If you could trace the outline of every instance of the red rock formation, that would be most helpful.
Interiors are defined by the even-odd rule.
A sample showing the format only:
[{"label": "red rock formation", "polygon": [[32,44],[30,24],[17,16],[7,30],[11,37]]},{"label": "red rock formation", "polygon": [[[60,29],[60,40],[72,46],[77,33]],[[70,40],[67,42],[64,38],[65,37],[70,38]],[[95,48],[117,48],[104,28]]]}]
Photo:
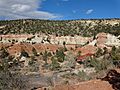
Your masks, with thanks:
[{"label": "red rock formation", "polygon": [[[108,82],[99,80],[90,80],[92,81],[81,82],[80,84],[76,85],[58,85],[54,87],[51,89],[49,90],[114,90],[110,84]],[[43,88],[38,88],[40,89],[36,89],[39,90],[47,90]]]},{"label": "red rock formation", "polygon": [[85,55],[89,53],[95,54],[97,50],[97,47],[91,45],[87,45],[80,48],[77,48],[76,51],[77,52],[81,51],[81,55]]},{"label": "red rock formation", "polygon": [[10,34],[6,35],[0,35],[0,39],[1,37],[4,38],[29,38],[33,36],[34,35],[29,34],[25,34],[17,35],[13,34]]},{"label": "red rock formation", "polygon": [[98,34],[97,35],[97,47],[102,48],[106,47],[105,46],[105,42],[107,41],[107,33],[100,33]]},{"label": "red rock formation", "polygon": [[43,52],[46,50],[46,51],[55,52],[57,51],[55,50],[57,50],[61,47],[63,46],[58,45],[44,44],[37,44],[23,43],[19,43],[13,44],[7,43],[9,44],[5,43],[7,44],[3,43],[5,44],[1,43],[0,44],[0,48],[5,47],[9,47],[7,48],[8,50],[8,51],[11,55],[15,55],[21,53],[22,50],[24,50],[30,55],[32,55],[33,54],[32,49],[35,48],[38,53]]}]

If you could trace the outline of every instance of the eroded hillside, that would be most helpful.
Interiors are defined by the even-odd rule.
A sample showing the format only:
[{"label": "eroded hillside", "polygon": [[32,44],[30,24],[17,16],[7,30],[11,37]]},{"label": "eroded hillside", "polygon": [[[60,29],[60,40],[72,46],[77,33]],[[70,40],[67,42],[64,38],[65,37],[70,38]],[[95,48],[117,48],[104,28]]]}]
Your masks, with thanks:
[{"label": "eroded hillside", "polygon": [[[83,90],[113,90],[114,88],[118,88],[115,90],[119,90],[119,82],[120,82],[118,77],[120,76],[114,69],[120,70],[120,31],[119,33],[120,27],[120,20],[118,19],[83,20],[56,21],[44,20],[36,20],[29,19],[25,20],[0,21],[0,74],[1,83],[0,88],[2,90],[34,90],[38,89],[47,90],[47,89],[54,90]],[[112,72],[105,77],[106,73],[108,73],[112,68]]]}]

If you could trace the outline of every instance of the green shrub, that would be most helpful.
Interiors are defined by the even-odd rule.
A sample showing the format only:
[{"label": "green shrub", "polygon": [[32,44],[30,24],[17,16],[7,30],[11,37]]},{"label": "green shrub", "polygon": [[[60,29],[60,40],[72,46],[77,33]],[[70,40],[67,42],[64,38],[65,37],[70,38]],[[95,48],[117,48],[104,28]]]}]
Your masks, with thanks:
[{"label": "green shrub", "polygon": [[28,57],[29,57],[29,54],[24,50],[21,51],[21,56]]},{"label": "green shrub", "polygon": [[107,59],[103,59],[99,60],[95,58],[93,58],[90,60],[85,62],[84,65],[86,67],[94,67],[97,73],[98,72],[104,70],[106,70],[111,66],[115,67],[114,66],[112,61]]},{"label": "green shrub", "polygon": [[39,56],[35,48],[33,46],[32,51],[34,56]]},{"label": "green shrub", "polygon": [[83,71],[79,71],[77,75],[81,78],[79,79],[83,81],[90,80],[90,77],[82,70]]},{"label": "green shrub", "polygon": [[30,61],[28,63],[29,66],[28,67],[29,71],[32,72],[38,72],[39,70],[39,64],[37,60],[36,60],[34,56],[32,56]]},{"label": "green shrub", "polygon": [[45,61],[45,65],[49,64],[47,62],[48,58],[52,56],[53,55],[49,52],[45,50],[45,51],[42,56],[44,61]]},{"label": "green shrub", "polygon": [[59,70],[60,68],[60,64],[59,64],[57,59],[54,55],[51,59],[52,63],[51,64],[51,70]]},{"label": "green shrub", "polygon": [[65,60],[65,56],[64,51],[61,47],[60,49],[56,51],[56,55],[57,59],[59,62],[63,62]]}]

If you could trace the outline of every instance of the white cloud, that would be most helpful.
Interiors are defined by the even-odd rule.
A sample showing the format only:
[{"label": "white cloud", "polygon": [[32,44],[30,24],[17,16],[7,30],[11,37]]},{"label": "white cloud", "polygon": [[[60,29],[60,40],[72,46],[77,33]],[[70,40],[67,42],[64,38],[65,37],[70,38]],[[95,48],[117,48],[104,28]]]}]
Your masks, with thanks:
[{"label": "white cloud", "polygon": [[76,10],[72,10],[73,13],[75,14],[77,11]]},{"label": "white cloud", "polygon": [[90,14],[95,10],[92,9],[90,9],[86,11],[86,14]]},{"label": "white cloud", "polygon": [[24,12],[28,10],[30,10],[31,7],[28,5],[15,4],[11,6],[11,9],[15,12]]},{"label": "white cloud", "polygon": [[70,0],[61,0],[66,2]]},{"label": "white cloud", "polygon": [[7,19],[23,19],[28,18],[43,19],[50,19],[59,17],[59,15],[56,15],[52,13],[43,11],[38,11],[38,7],[40,9],[41,4],[42,0],[0,0],[0,17],[5,17]]}]

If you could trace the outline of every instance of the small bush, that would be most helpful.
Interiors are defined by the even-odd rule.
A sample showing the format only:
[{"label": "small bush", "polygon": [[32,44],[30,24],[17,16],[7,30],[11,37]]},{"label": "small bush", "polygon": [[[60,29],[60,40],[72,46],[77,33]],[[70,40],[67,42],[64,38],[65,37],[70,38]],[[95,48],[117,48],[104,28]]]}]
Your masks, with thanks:
[{"label": "small bush", "polygon": [[60,68],[60,64],[58,62],[56,57],[52,57],[51,59],[52,61],[51,66],[51,70],[59,70]]},{"label": "small bush", "polygon": [[79,71],[77,75],[81,78],[79,79],[83,81],[90,80],[90,77],[83,71]]},{"label": "small bush", "polygon": [[9,72],[5,72],[1,71],[0,74],[0,90],[26,90],[27,86],[27,82],[26,84],[27,80],[26,82],[22,77],[23,76],[19,74],[21,73],[12,73],[8,71]]},{"label": "small bush", "polygon": [[21,56],[28,57],[29,57],[29,54],[24,50],[21,51]]}]

